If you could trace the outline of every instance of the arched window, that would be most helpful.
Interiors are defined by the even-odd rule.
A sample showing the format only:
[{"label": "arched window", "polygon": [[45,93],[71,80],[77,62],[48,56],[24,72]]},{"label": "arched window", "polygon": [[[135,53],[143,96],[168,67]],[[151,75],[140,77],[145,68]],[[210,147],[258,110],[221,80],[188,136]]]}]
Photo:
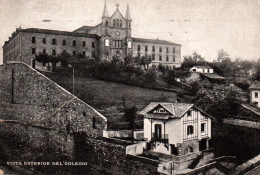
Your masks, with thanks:
[{"label": "arched window", "polygon": [[122,27],[122,20],[120,20],[120,27]]},{"label": "arched window", "polygon": [[132,41],[128,41],[127,45],[129,49],[130,48],[132,47],[131,42]]},{"label": "arched window", "polygon": [[108,21],[107,19],[105,25],[108,26]]},{"label": "arched window", "polygon": [[115,18],[113,21],[113,25],[115,26]]},{"label": "arched window", "polygon": [[194,133],[194,130],[192,125],[189,125],[187,128],[187,134],[190,135]]},{"label": "arched window", "polygon": [[137,51],[140,51],[140,45],[137,46]]},{"label": "arched window", "polygon": [[119,26],[119,19],[117,19],[116,22],[116,26]]},{"label": "arched window", "polygon": [[108,47],[109,45],[109,39],[105,39],[105,46]]},{"label": "arched window", "polygon": [[193,152],[193,148],[192,147],[188,147],[188,153],[192,153]]}]

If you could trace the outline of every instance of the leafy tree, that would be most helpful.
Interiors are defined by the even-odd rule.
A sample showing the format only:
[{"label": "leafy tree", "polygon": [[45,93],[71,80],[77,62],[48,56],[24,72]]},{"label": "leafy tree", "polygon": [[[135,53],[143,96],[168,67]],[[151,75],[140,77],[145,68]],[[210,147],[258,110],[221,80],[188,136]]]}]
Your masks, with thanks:
[{"label": "leafy tree", "polygon": [[193,67],[195,65],[205,65],[206,63],[205,59],[199,54],[197,52],[193,52],[192,55],[186,56],[184,56],[184,59],[181,67],[183,68],[181,69],[185,69]]},{"label": "leafy tree", "polygon": [[61,65],[61,66],[66,67],[68,66],[68,61],[71,57],[71,56],[68,52],[64,51],[59,55],[58,56],[59,61],[60,59]]},{"label": "leafy tree", "polygon": [[222,62],[226,60],[230,60],[230,56],[229,56],[228,52],[222,49],[221,49],[217,51],[218,55],[217,58],[217,62]]},{"label": "leafy tree", "polygon": [[137,108],[134,106],[130,107],[132,108],[125,108],[125,112],[124,116],[129,123],[130,123],[130,127],[132,131],[132,138],[134,135],[134,129],[136,128],[136,124],[135,122],[137,115]]},{"label": "leafy tree", "polygon": [[157,78],[156,73],[155,71],[151,70],[150,70],[146,72],[144,76],[145,80],[145,82],[151,85],[152,84],[156,83]]},{"label": "leafy tree", "polygon": [[208,87],[206,86],[202,87],[197,91],[196,95],[193,100],[199,106],[210,114],[215,117],[219,120],[232,116],[236,116],[237,110],[241,103],[245,102],[249,99],[247,99],[247,94],[244,92],[239,88],[233,85],[228,86],[222,85],[216,85]]},{"label": "leafy tree", "polygon": [[44,53],[40,53],[38,56],[37,54],[35,58],[36,60],[37,61],[44,64],[44,66],[47,62],[49,67],[50,58],[48,54]]},{"label": "leafy tree", "polygon": [[170,84],[175,84],[176,82],[175,78],[176,80],[176,71],[174,70],[168,70],[166,74],[166,81]]}]

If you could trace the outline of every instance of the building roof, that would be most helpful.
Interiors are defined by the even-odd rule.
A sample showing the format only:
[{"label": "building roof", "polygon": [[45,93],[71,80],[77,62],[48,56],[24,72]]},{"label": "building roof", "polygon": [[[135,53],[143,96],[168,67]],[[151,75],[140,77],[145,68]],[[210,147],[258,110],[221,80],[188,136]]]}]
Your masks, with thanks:
[{"label": "building roof", "polygon": [[74,32],[78,32],[82,31],[87,32],[94,28],[94,26],[83,26],[73,31]]},{"label": "building roof", "polygon": [[260,122],[260,108],[258,108],[249,104],[243,103],[245,104],[241,104],[241,105],[238,109],[238,110],[237,114],[235,118],[251,121],[255,121]]},{"label": "building roof", "polygon": [[208,66],[203,66],[197,65],[199,66],[193,66],[191,69],[195,67],[197,68],[204,69],[214,69],[212,67]]},{"label": "building roof", "polygon": [[[179,118],[183,116],[193,105],[194,104],[184,103],[173,103],[157,102],[152,102],[142,110],[139,114],[144,115],[146,114],[155,108],[159,105],[163,107],[165,109],[173,115],[167,115],[167,118]],[[160,117],[159,115],[158,117]]]},{"label": "building roof", "polygon": [[250,90],[253,89],[260,90],[260,81],[257,81],[253,83],[249,88]]},{"label": "building roof", "polygon": [[202,73],[200,74],[208,78],[213,79],[224,80],[225,78],[219,75],[212,73]]},{"label": "building roof", "polygon": [[61,31],[55,30],[43,29],[33,28],[29,28],[27,29],[20,29],[19,31],[23,32],[38,33],[51,34],[62,35],[75,36],[84,37],[95,38],[99,38],[99,36],[94,34],[79,33],[75,32]]},{"label": "building roof", "polygon": [[172,45],[176,45],[180,46],[180,44],[173,43],[165,40],[151,39],[137,38],[132,38],[132,41],[135,42],[143,42],[148,43],[161,44]]}]

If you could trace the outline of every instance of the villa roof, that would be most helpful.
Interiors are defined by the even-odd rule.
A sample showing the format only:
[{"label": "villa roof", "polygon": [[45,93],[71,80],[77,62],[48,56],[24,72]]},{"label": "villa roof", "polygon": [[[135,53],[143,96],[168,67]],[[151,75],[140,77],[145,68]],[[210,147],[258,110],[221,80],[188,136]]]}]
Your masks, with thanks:
[{"label": "villa roof", "polygon": [[152,102],[142,110],[139,114],[144,115],[146,114],[155,108],[159,105],[166,109],[172,115],[167,115],[168,119],[169,117],[174,118],[179,118],[183,116],[193,105],[194,104],[184,103],[173,103],[157,102]]},{"label": "villa roof", "polygon": [[135,42],[144,42],[148,43],[161,44],[172,45],[176,45],[180,46],[180,44],[173,43],[165,40],[151,39],[137,38],[132,38],[132,41]]},{"label": "villa roof", "polygon": [[82,31],[87,32],[94,28],[94,26],[83,26],[79,28],[73,31],[73,32],[77,32]]},{"label": "villa roof", "polygon": [[[170,118],[181,118],[186,112],[192,108],[194,108],[196,109],[205,115],[209,117],[214,120],[216,119],[204,111],[193,104],[189,103],[176,103],[158,102],[152,102],[147,106],[138,114],[143,115],[147,118],[151,118],[162,119],[166,120]],[[151,113],[148,115],[146,114],[157,107],[157,106],[161,106],[162,107],[170,113],[171,114],[155,114]]]},{"label": "villa roof", "polygon": [[253,83],[249,88],[250,89],[255,89],[260,90],[260,81],[257,81]]}]

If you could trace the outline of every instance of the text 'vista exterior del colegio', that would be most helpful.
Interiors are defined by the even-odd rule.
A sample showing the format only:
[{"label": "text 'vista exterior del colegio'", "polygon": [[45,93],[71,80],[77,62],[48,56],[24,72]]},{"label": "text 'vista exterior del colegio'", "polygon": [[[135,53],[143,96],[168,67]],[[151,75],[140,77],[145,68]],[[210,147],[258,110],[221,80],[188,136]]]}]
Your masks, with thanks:
[{"label": "text 'vista exterior del colegio'", "polygon": [[154,39],[134,38],[131,34],[131,25],[132,21],[130,14],[129,6],[127,6],[126,14],[124,17],[119,10],[119,4],[116,5],[116,10],[110,17],[108,13],[106,3],[103,10],[102,22],[95,26],[83,26],[71,32],[33,28],[24,29],[18,28],[6,42],[3,47],[3,51],[4,65],[7,61],[20,60],[30,65],[34,65],[34,54],[45,53],[49,55],[58,55],[64,52],[66,52],[74,56],[81,55],[90,57],[110,60],[114,57],[124,58],[129,55],[136,57],[137,56],[141,57],[146,56],[151,58],[153,67],[154,66],[162,65],[169,68],[180,67],[181,63],[181,45],[170,42],[169,41]]}]

